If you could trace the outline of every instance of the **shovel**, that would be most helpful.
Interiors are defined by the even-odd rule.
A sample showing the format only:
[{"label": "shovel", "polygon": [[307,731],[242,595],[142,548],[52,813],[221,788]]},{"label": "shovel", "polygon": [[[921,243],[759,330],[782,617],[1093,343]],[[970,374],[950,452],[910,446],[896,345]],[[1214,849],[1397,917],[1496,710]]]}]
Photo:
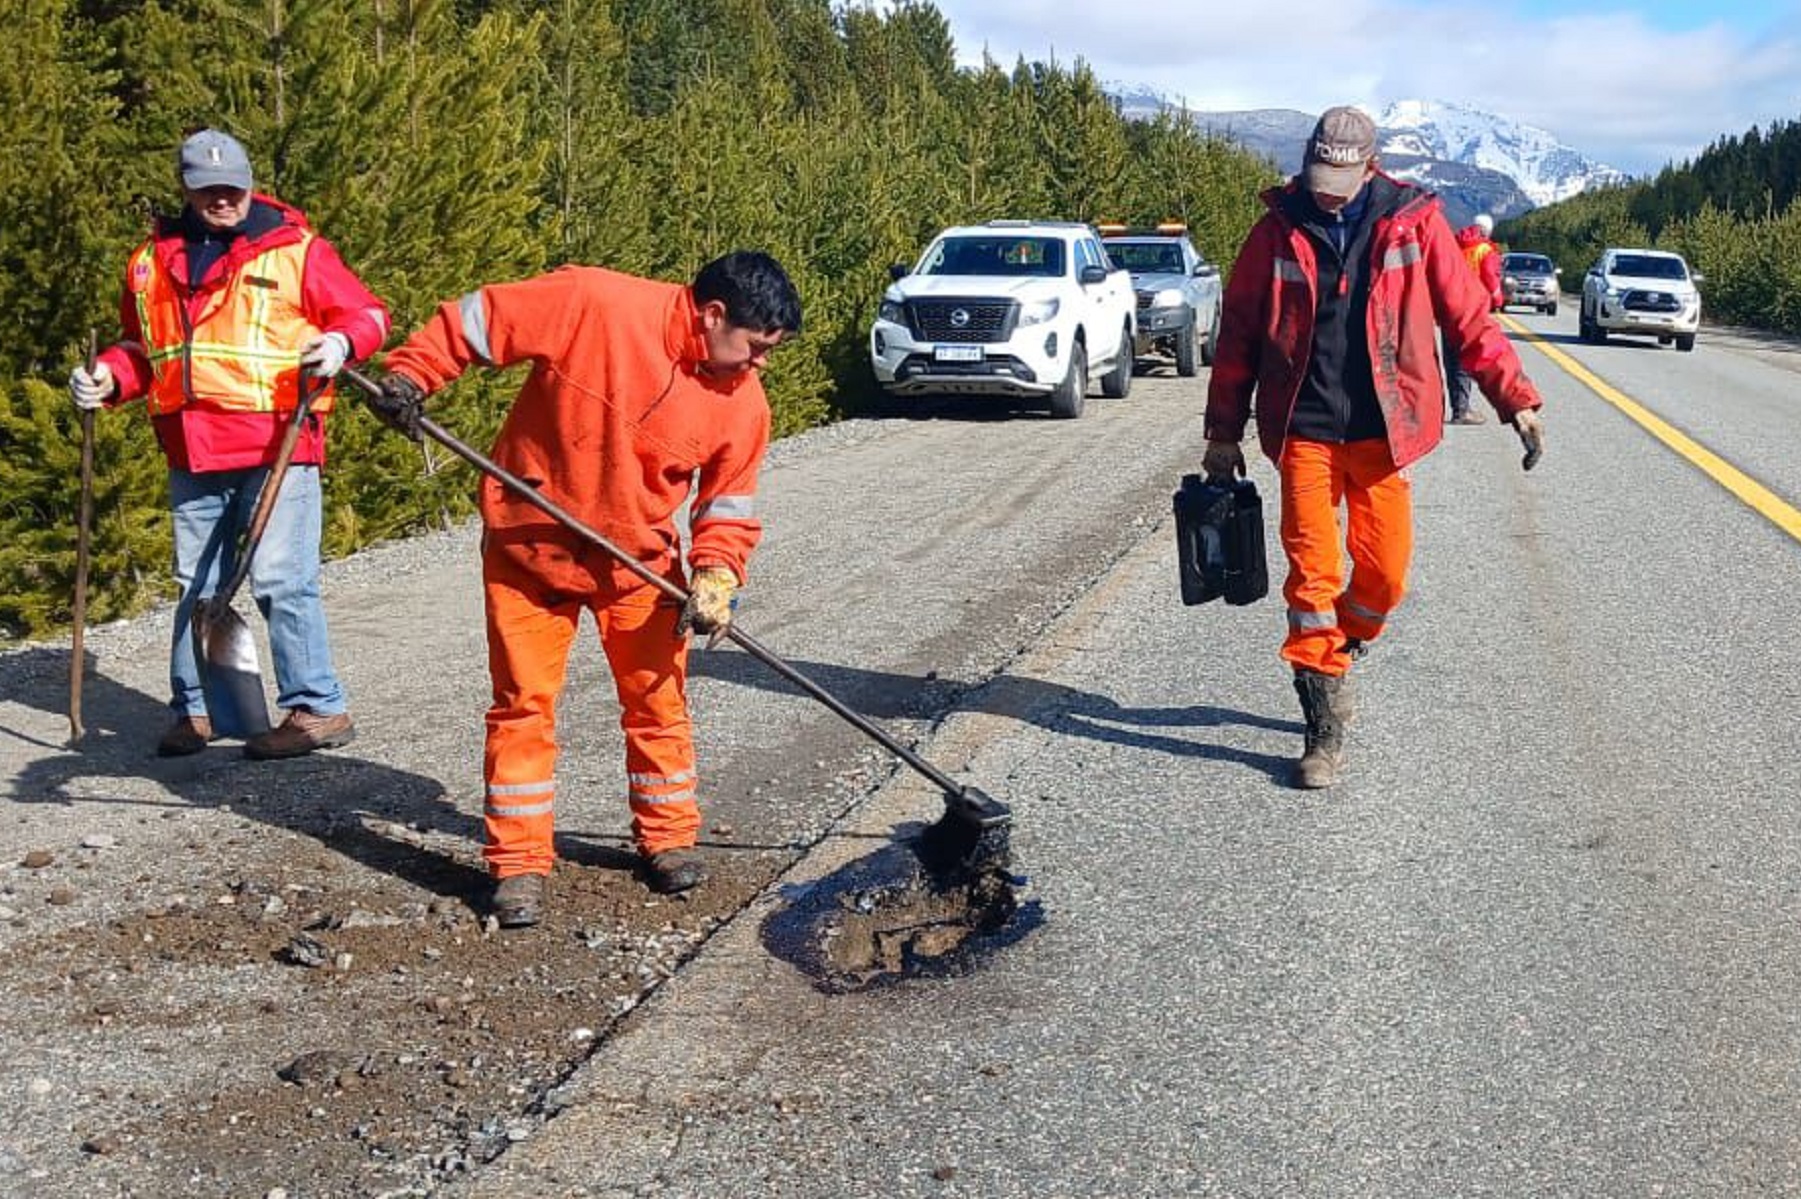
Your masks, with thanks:
[{"label": "shovel", "polygon": [[[1008,868],[1010,853],[1009,828],[1013,819],[1010,807],[973,786],[960,784],[743,631],[735,621],[728,625],[723,635],[889,751],[941,790],[945,804],[944,815],[924,832],[917,849],[923,861],[936,872],[964,871],[979,875]],[[639,578],[684,605],[689,598],[686,591],[654,571],[489,458],[456,438],[429,418],[420,417],[420,431],[569,530],[610,555]],[[381,395],[378,383],[348,367],[339,374],[373,397]]]},{"label": "shovel", "polygon": [[274,507],[315,395],[303,374],[299,386],[300,398],[259,496],[258,504],[237,557],[236,571],[221,591],[196,603],[192,614],[197,654],[209,714],[221,733],[246,737],[266,732],[271,728],[253,632],[232,606],[232,601],[249,574],[253,558]]},{"label": "shovel", "polygon": [[[71,744],[81,740],[85,732],[82,717],[82,696],[85,661],[85,624],[89,575],[93,493],[95,418],[93,410],[84,408],[80,412],[81,435],[76,570],[72,608],[72,643],[70,669],[69,719]],[[97,356],[97,332],[91,329],[85,367],[91,377],[95,368]]]}]

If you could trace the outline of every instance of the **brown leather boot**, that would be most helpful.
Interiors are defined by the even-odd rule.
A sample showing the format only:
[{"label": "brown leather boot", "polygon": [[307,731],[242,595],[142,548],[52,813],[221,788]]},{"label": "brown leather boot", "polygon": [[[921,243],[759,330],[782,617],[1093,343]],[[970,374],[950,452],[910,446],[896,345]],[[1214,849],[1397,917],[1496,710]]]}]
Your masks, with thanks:
[{"label": "brown leather boot", "polygon": [[282,759],[303,756],[321,748],[336,748],[350,743],[355,737],[354,725],[347,713],[317,715],[301,707],[289,712],[280,727],[248,738],[244,748],[245,756],[259,760]]},{"label": "brown leather boot", "polygon": [[545,877],[537,874],[523,874],[508,877],[497,882],[492,893],[490,908],[502,928],[534,927],[541,920],[545,901]]},{"label": "brown leather boot", "polygon": [[675,894],[695,887],[706,881],[707,873],[697,854],[690,849],[672,849],[644,857],[642,861],[645,878],[651,889],[662,894]]},{"label": "brown leather boot", "polygon": [[1293,778],[1294,786],[1304,789],[1318,789],[1328,787],[1338,781],[1344,758],[1344,733],[1351,706],[1351,696],[1345,689],[1345,679],[1302,668],[1294,673],[1294,685],[1301,703],[1306,724],[1304,753],[1297,763]]},{"label": "brown leather boot", "polygon": [[189,756],[203,751],[212,739],[213,733],[210,719],[204,715],[179,717],[158,742],[155,752],[158,757]]}]

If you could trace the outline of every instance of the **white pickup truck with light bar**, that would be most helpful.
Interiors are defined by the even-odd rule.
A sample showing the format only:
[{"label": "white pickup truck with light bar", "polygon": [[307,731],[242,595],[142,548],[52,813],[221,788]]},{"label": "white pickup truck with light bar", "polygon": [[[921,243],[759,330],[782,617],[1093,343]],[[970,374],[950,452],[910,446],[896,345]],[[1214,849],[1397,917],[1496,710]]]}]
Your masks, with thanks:
[{"label": "white pickup truck with light bar", "polygon": [[1082,223],[997,220],[981,225],[949,228],[937,236],[914,267],[896,265],[870,334],[871,361],[878,384],[890,396],[955,395],[999,396],[1044,401],[1056,417],[1081,416],[1091,377],[1098,375],[1104,396],[1125,397],[1131,386],[1137,308],[1129,274],[1111,262],[1094,228]]}]

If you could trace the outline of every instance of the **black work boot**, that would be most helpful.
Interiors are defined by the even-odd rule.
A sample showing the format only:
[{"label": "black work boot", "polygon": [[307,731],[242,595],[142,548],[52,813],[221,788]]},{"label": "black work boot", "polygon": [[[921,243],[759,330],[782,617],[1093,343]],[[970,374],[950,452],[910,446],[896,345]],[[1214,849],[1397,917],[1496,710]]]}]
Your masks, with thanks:
[{"label": "black work boot", "polygon": [[672,894],[688,890],[706,881],[707,873],[697,854],[689,849],[673,849],[643,857],[642,864],[647,884],[655,891],[664,894]]},{"label": "black work boot", "polygon": [[1304,753],[1298,762],[1293,776],[1294,786],[1303,789],[1318,789],[1330,786],[1338,780],[1344,754],[1344,731],[1353,707],[1353,694],[1347,686],[1347,679],[1305,669],[1295,671],[1294,685],[1301,703],[1306,724]]},{"label": "black work boot", "polygon": [[517,928],[535,926],[542,917],[545,898],[545,877],[537,874],[522,874],[501,879],[495,885],[491,899],[491,911],[502,928]]}]

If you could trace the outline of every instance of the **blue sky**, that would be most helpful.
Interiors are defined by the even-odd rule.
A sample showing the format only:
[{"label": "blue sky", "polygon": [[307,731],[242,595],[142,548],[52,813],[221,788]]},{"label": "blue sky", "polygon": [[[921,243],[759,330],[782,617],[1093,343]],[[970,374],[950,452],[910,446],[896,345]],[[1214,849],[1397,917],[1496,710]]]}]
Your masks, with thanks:
[{"label": "blue sky", "polygon": [[963,61],[977,62],[985,49],[1005,66],[1017,58],[1086,59],[1103,79],[1153,87],[1201,109],[1288,108],[1311,112],[1349,101],[1375,110],[1394,100],[1416,98],[1459,103],[1546,129],[1585,155],[1640,174],[1693,155],[1719,136],[1779,120],[1801,120],[1801,0],[1721,0],[1711,3],[1646,0],[1631,4],[1552,0],[1494,0],[1463,4],[1434,0],[1287,0],[1259,5],[1226,0],[1179,4],[1164,0],[934,0],[949,22]]}]

